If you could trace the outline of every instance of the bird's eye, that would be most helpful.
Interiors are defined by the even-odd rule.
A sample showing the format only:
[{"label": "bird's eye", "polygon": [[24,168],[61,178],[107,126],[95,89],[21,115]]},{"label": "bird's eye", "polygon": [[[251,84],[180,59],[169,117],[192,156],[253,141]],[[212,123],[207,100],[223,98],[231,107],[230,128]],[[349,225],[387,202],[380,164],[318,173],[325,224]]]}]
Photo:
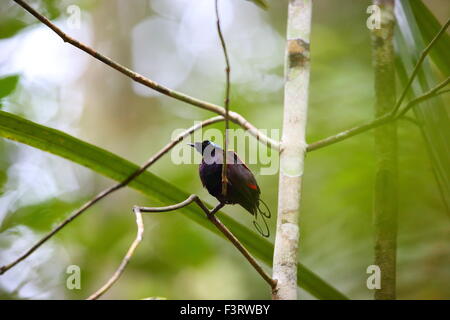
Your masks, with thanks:
[{"label": "bird's eye", "polygon": [[209,141],[203,141],[202,146],[203,151],[210,145]]}]

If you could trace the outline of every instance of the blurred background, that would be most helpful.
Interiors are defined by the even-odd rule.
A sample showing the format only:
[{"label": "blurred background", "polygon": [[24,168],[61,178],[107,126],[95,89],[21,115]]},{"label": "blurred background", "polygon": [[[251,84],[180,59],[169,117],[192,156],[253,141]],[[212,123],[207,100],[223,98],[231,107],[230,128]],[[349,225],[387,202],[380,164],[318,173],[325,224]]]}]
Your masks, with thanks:
[{"label": "blurred background", "polygon": [[[213,114],[162,95],[138,84],[66,43],[12,1],[2,1],[0,5],[0,76],[19,74],[19,83],[14,93],[1,101],[1,109],[68,133],[140,164],[166,144],[176,129],[189,127]],[[224,92],[224,61],[216,32],[213,0],[149,0],[95,0],[30,1],[35,7],[69,34],[122,64],[166,86],[213,103],[222,104]],[[350,298],[371,300],[373,292],[366,288],[366,268],[373,263],[372,207],[374,176],[373,134],[369,132],[329,147],[307,154],[301,220],[300,261]],[[144,216],[146,228],[144,239],[121,279],[104,297],[116,299],[138,299],[157,296],[172,299],[270,299],[270,293],[266,285],[233,246],[178,213]],[[0,278],[0,299],[82,299],[95,291],[112,275],[135,236],[136,228],[131,208],[135,204],[151,206],[150,200],[129,189],[123,189],[97,204],[23,262]],[[308,141],[312,142],[373,118],[373,77],[370,35],[366,25],[368,1],[315,0],[313,13],[311,94],[308,124]],[[0,138],[0,265],[10,262],[85,201],[114,182],[68,161],[24,145]],[[403,299],[450,299],[450,220],[442,203],[422,136],[414,123],[399,121],[399,171],[398,298]],[[231,59],[232,75],[231,107],[262,129],[282,128],[284,45],[287,1],[271,1],[269,11],[262,10],[247,0],[221,1],[222,24]],[[196,165],[175,165],[168,154],[149,170],[189,193],[197,193],[211,204],[216,202],[201,186]],[[258,175],[264,201],[276,212],[278,175]],[[423,1],[442,23],[450,14],[450,2],[443,0]],[[81,267],[81,290],[66,289],[67,269],[71,264]],[[241,207],[227,207],[223,210],[250,228],[252,219]],[[300,298],[314,299],[302,289]],[[257,173],[259,165],[251,165]],[[274,217],[270,223],[274,231]]]}]

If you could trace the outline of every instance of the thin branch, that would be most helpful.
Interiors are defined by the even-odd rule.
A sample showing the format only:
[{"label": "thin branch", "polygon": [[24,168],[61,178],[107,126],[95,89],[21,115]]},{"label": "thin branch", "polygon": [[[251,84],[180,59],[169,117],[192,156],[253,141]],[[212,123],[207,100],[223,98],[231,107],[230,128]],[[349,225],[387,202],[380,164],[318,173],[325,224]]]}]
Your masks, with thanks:
[{"label": "thin branch", "polygon": [[444,90],[440,90],[440,91],[435,94],[437,95],[441,95],[442,94],[449,93],[450,91],[450,89],[446,89]]},{"label": "thin branch", "polygon": [[431,49],[441,36],[443,35],[450,24],[450,18],[449,18],[436,35],[428,45],[421,53],[420,57],[415,66],[403,91],[392,112],[394,114],[398,111],[410,87],[418,72],[421,65]]},{"label": "thin branch", "polygon": [[307,149],[308,152],[317,150],[344,140],[377,127],[381,125],[385,124],[393,120],[395,118],[390,114],[388,114],[377,118],[364,124],[351,128],[315,142],[308,144]]},{"label": "thin branch", "polygon": [[217,116],[199,123],[191,127],[182,133],[172,141],[165,146],[158,152],[149,159],[146,163],[133,173],[125,180],[102,191],[90,200],[84,204],[56,227],[34,245],[27,251],[14,261],[9,264],[0,267],[0,275],[1,275],[25,259],[68,224],[79,216],[89,208],[99,201],[115,191],[116,191],[127,185],[145,171],[153,164],[185,138],[197,130],[223,120],[223,116]]},{"label": "thin branch", "polygon": [[[13,0],[18,4],[53,31],[64,41],[83,51],[135,81],[145,86],[161,93],[165,95],[192,105],[215,113],[219,115],[226,116],[226,110],[219,106],[187,95],[164,86],[144,76],[125,67],[96,51],[90,47],[69,36],[48,19],[39,13],[23,0]],[[265,135],[261,132],[241,115],[235,112],[229,112],[228,117],[231,121],[245,129],[259,141],[267,145],[276,150],[279,150],[279,143]]]},{"label": "thin branch", "polygon": [[440,94],[448,92],[447,90],[439,91],[441,89],[448,85],[450,82],[450,77],[447,77],[446,79],[427,92],[421,96],[413,100],[412,99],[413,103],[407,103],[409,104],[405,107],[404,107],[402,111],[400,111],[396,117],[397,119],[401,117],[407,113],[413,106],[419,103],[432,97],[435,97]]},{"label": "thin branch", "polygon": [[130,247],[122,261],[120,265],[111,278],[98,290],[93,294],[86,299],[88,300],[96,300],[112,287],[115,282],[117,281],[124,271],[129,262],[133,255],[136,249],[142,240],[144,232],[144,226],[141,213],[138,207],[134,207],[133,211],[136,217],[137,233],[135,240],[132,243]]},{"label": "thin branch", "polygon": [[400,120],[404,120],[413,124],[420,128],[422,125],[423,124],[416,119],[405,115],[401,117]]},{"label": "thin branch", "polygon": [[402,117],[414,106],[419,103],[442,94],[448,93],[448,90],[439,90],[449,84],[449,77],[436,86],[422,95],[409,101],[407,105],[396,115],[392,113],[388,113],[375,119],[371,121],[366,123],[341,132],[310,144],[306,147],[308,152],[316,150],[336,143],[342,141],[359,134],[370,130],[393,121],[397,120]]},{"label": "thin branch", "polygon": [[[396,115],[416,75],[426,56],[441,36],[443,35],[450,24],[450,18],[442,27],[436,35],[428,45],[422,52],[417,62],[399,99],[390,113],[382,116],[364,124],[344,131],[308,145],[307,151],[313,151],[324,147],[347,139],[351,137],[398,119]],[[419,97],[410,101],[406,106],[401,113],[402,115],[418,102],[417,99],[421,99],[425,96],[428,98],[441,94],[446,93],[446,89],[439,92],[435,92],[435,94],[429,95],[431,90]]]},{"label": "thin branch", "polygon": [[[168,212],[177,210],[185,207],[193,202],[194,202],[197,197],[196,195],[190,195],[187,199],[179,203],[172,205],[161,207],[148,207],[136,206],[133,208],[137,208],[142,212],[143,212],[150,213],[148,212],[157,213]],[[207,210],[209,214],[209,208],[208,210],[205,206],[201,206],[202,210]]]},{"label": "thin branch", "polygon": [[[170,97],[201,108],[214,112],[226,117],[226,110],[216,105],[197,99],[176,91],[172,90],[157,83],[119,64],[84,44],[72,38],[66,34],[49,20],[34,9],[22,0],[13,0],[18,4],[57,34],[65,42],[67,42],[92,56],[98,60],[115,69],[133,80]],[[267,145],[276,150],[280,151],[280,143],[263,134],[254,126],[238,113],[234,112],[229,112],[228,118],[236,124],[245,129],[259,141]],[[430,43],[423,51],[405,88],[395,110],[396,112],[406,95],[407,88],[409,88],[419,68],[425,57],[439,38],[449,26],[450,18]],[[322,140],[317,142],[310,145],[312,151],[322,147],[345,139],[359,133],[372,129],[372,127],[362,131],[353,131],[357,127],[344,131],[342,134],[348,131],[352,131],[352,134],[341,139],[336,140],[331,137],[324,139],[325,140],[332,138],[330,144]],[[384,123],[375,124],[375,127]],[[372,122],[376,122],[380,119],[376,119]]]},{"label": "thin branch", "polygon": [[228,141],[229,119],[230,90],[230,72],[231,70],[229,58],[225,40],[221,29],[221,25],[218,4],[218,0],[215,0],[215,6],[216,20],[217,30],[222,48],[225,60],[226,66],[225,70],[226,78],[225,101],[224,99],[225,109],[225,135],[223,153],[222,178],[222,195],[226,197],[227,191],[227,186],[228,182],[227,175],[227,159]]},{"label": "thin branch", "polygon": [[249,252],[232,233],[216,216],[215,213],[219,211],[225,204],[220,203],[214,208],[210,211],[207,207],[201,200],[198,196],[193,194],[191,195],[184,201],[174,205],[163,207],[136,207],[142,212],[167,212],[176,210],[184,207],[194,202],[203,210],[207,217],[222,233],[242,254],[253,267],[261,276],[271,287],[272,289],[276,287],[276,282],[268,275],[256,261]]}]

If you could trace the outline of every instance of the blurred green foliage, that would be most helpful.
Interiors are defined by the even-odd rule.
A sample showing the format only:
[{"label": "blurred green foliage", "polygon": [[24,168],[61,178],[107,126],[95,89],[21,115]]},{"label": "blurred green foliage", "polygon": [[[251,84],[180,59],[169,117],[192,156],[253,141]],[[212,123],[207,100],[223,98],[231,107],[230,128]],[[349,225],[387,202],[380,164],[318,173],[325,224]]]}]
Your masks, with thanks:
[{"label": "blurred green foliage", "polygon": [[[372,298],[372,292],[366,288],[366,268],[373,263],[372,219],[371,214],[374,166],[372,133],[367,133],[307,155],[301,221],[300,261],[351,298],[362,299]],[[225,241],[186,219],[179,213],[145,216],[146,230],[143,241],[123,276],[104,298],[131,299],[159,296],[175,299],[232,299],[268,299],[271,295],[266,285],[236,250]],[[116,269],[134,237],[136,229],[131,210],[132,204],[153,205],[159,204],[126,188],[95,206],[32,256],[7,278],[0,279],[0,298],[84,298],[100,287]],[[367,2],[315,0],[311,54],[312,65],[308,141],[314,141],[373,118],[373,80],[369,31],[365,26]],[[444,299],[450,297],[450,246],[450,224],[440,197],[425,144],[418,128],[410,122],[399,121],[400,194],[398,268],[398,298]],[[165,144],[175,128],[186,128],[192,125],[192,118],[203,119],[212,115],[166,98],[140,97],[132,90],[132,82],[94,60],[77,85],[68,89],[85,93],[84,108],[74,135],[137,163],[141,163]],[[0,228],[0,263],[8,262],[2,253],[17,244],[15,257],[91,196],[113,182],[90,174],[89,179],[69,196],[65,194],[39,202],[9,208]],[[129,35],[126,31],[139,22],[139,17],[125,20],[123,10],[111,11],[116,7],[101,1],[83,1],[83,12],[90,16],[94,47],[127,65],[131,65]],[[232,108],[261,128],[281,128],[283,89],[267,92],[255,90],[251,85],[263,82],[265,77],[254,77],[252,83],[232,85]],[[175,165],[166,156],[149,170],[187,193],[196,193],[210,203],[215,202],[202,188],[198,178],[196,165]],[[0,207],[14,187],[13,168],[19,158],[19,145],[2,139],[0,146]],[[221,92],[223,73],[212,80],[197,70],[177,89],[203,98],[209,92]],[[13,27],[21,20],[28,26],[37,22],[13,4],[0,4],[0,22],[11,21],[7,29],[0,28],[0,33],[18,36],[25,26]],[[31,100],[42,90],[19,84],[20,89],[4,99],[9,111],[26,116]],[[255,9],[278,35],[284,38],[286,13],[284,1],[271,2],[267,12]],[[276,213],[277,176],[257,176],[265,200]],[[66,267],[72,264],[80,265],[82,272],[82,290],[65,289]],[[250,228],[252,219],[237,207],[228,207],[223,210],[234,219]],[[448,1],[425,2],[436,16],[448,11]],[[271,72],[283,78],[282,59]],[[37,8],[49,16],[45,2],[38,2]],[[80,168],[60,159],[67,171]],[[238,34],[226,35],[228,42],[238,41]],[[67,3],[62,1],[57,4],[61,16]],[[284,48],[280,46],[272,60],[283,55]],[[221,104],[222,94],[216,94],[212,102]],[[49,94],[48,103],[40,101],[44,111],[51,103]],[[21,288],[10,285],[19,277]],[[301,298],[313,298],[302,289]],[[262,62],[249,60],[249,64],[258,65]],[[31,235],[19,227],[30,228]],[[213,127],[223,130],[222,123]],[[181,115],[183,109],[191,118]],[[114,0],[118,8],[122,0]],[[157,50],[159,43],[150,43]],[[141,11],[150,16],[155,12]],[[274,230],[275,218],[270,226]]]},{"label": "blurred green foliage", "polygon": [[11,94],[15,89],[17,85],[19,80],[19,76],[17,75],[13,75],[11,76],[1,77],[0,80],[0,99],[1,99]]},{"label": "blurred green foliage", "polygon": [[[0,135],[14,141],[18,141],[68,159],[118,181],[123,181],[138,169],[138,166],[97,147],[88,144],[56,130],[35,124],[8,113],[0,112]],[[129,186],[144,193],[154,201],[167,205],[181,202],[186,199],[189,195],[150,172],[145,172],[129,183]],[[272,257],[273,247],[265,240],[257,238],[253,232],[222,213],[218,211],[216,214],[249,251],[269,265]],[[52,210],[38,210],[42,205],[28,207],[24,210],[19,210],[14,216],[17,223],[21,223],[36,229],[44,223],[55,217],[55,212],[59,212],[64,208],[58,200],[58,203],[46,203]],[[328,299],[346,299],[343,295],[324,282],[303,266],[299,266],[299,284],[317,297]],[[206,228],[223,237],[205,217],[204,213],[196,205],[191,205],[178,210]],[[40,218],[38,224],[33,223],[37,214]]]},{"label": "blurred green foliage", "polygon": [[[27,27],[38,22],[31,20],[31,17],[17,6],[16,4],[11,1],[4,1],[0,7],[0,15],[3,17],[0,21],[0,39],[3,39],[12,37]],[[56,19],[61,15],[62,10],[65,6],[64,1],[52,0],[40,0],[38,3],[40,9],[50,20]]]}]

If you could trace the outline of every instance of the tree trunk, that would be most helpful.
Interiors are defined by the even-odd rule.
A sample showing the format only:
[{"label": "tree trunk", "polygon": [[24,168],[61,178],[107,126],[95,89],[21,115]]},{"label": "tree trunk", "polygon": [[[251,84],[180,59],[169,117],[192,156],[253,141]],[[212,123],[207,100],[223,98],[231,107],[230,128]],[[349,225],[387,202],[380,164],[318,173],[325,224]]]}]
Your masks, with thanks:
[{"label": "tree trunk", "polygon": [[297,299],[297,256],[299,236],[299,211],[306,145],[305,136],[307,118],[310,63],[309,46],[311,25],[312,5],[312,0],[290,0],[288,8],[287,37],[285,80],[285,91],[283,132],[281,144],[278,206],[277,227],[273,265],[273,278],[279,282],[273,293],[273,299]]},{"label": "tree trunk", "polygon": [[[374,295],[375,299],[396,299],[396,249],[397,227],[397,132],[396,123],[393,122],[375,129],[375,145],[376,169],[373,213],[375,237],[375,263],[381,270],[381,288],[376,290]],[[381,10],[381,29],[372,29],[373,58],[375,77],[375,113],[377,117],[389,112],[396,102],[395,85],[393,35],[395,23],[394,8],[394,0],[375,0],[374,4],[379,6]]]}]

